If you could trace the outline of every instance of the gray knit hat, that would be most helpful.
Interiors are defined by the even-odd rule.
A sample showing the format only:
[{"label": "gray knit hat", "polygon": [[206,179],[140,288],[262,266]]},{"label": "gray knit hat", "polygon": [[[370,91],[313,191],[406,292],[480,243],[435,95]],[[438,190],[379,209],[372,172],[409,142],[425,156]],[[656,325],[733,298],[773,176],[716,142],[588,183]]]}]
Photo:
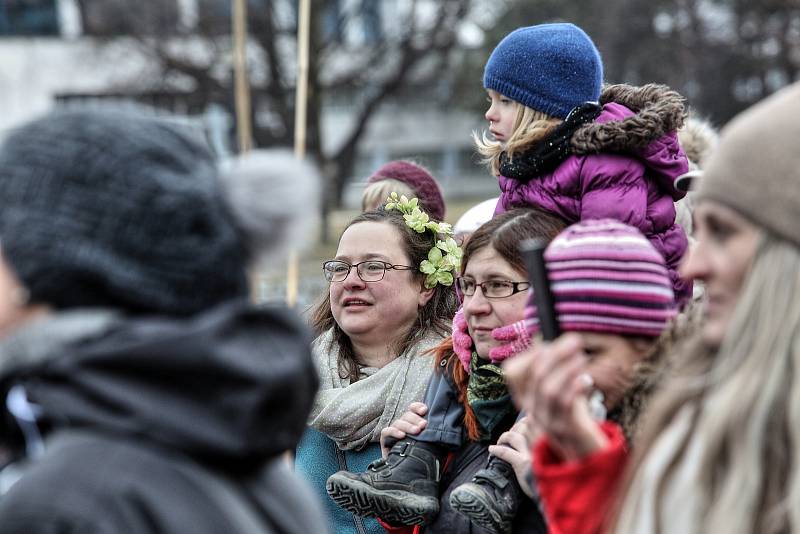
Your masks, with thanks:
[{"label": "gray knit hat", "polygon": [[800,247],[800,83],[795,83],[738,115],[722,130],[719,145],[711,155],[704,170],[698,197],[718,201],[734,209],[755,223]]},{"label": "gray knit hat", "polygon": [[35,300],[59,308],[86,306],[106,306],[133,311],[189,315],[228,299],[247,296],[245,266],[248,251],[222,193],[215,163],[203,142],[181,127],[132,110],[106,109],[53,112],[14,131],[0,149],[0,238],[4,257]]}]

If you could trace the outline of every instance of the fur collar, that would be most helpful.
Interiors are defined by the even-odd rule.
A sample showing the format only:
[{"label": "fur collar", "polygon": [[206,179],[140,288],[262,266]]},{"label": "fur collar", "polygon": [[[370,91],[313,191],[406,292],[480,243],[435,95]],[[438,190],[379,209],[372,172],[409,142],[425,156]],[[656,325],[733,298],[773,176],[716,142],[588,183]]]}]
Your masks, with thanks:
[{"label": "fur collar", "polygon": [[592,154],[602,152],[622,152],[627,150],[645,147],[655,140],[670,132],[678,130],[683,124],[687,114],[684,96],[664,85],[650,84],[639,87],[622,84],[604,86],[599,100],[602,105],[613,103],[621,104],[636,113],[622,120],[618,120],[601,123],[589,123],[578,129],[572,137],[571,146],[575,154]]}]

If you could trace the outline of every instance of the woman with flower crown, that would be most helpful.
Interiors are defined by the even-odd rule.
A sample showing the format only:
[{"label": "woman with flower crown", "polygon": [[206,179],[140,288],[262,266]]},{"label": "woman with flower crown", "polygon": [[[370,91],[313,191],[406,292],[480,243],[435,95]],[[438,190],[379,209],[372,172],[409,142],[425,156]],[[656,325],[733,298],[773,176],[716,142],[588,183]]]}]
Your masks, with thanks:
[{"label": "woman with flower crown", "polygon": [[394,195],[378,210],[361,214],[351,221],[341,235],[335,258],[323,263],[323,272],[329,284],[329,291],[314,309],[311,321],[317,335],[312,348],[320,380],[320,389],[312,409],[307,430],[296,451],[296,472],[307,478],[327,507],[332,531],[338,533],[385,532],[376,520],[356,517],[335,505],[326,494],[326,478],[340,470],[362,471],[381,454],[379,442],[382,429],[387,426],[414,401],[421,401],[434,369],[434,358],[428,353],[448,335],[458,301],[452,287],[460,259],[460,250],[452,238],[450,225],[432,220],[418,205],[417,200]]}]

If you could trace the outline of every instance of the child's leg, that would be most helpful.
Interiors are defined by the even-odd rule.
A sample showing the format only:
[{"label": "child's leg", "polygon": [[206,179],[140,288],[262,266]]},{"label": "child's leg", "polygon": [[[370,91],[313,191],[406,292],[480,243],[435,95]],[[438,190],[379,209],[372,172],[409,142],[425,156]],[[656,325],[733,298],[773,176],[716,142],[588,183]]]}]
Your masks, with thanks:
[{"label": "child's leg", "polygon": [[[486,467],[476,472],[471,482],[460,485],[450,495],[450,503],[453,509],[466,516],[474,523],[495,534],[504,534],[510,532],[513,521],[517,512],[522,493],[520,486],[513,468],[509,463],[497,457],[490,455]],[[526,415],[522,412],[517,415],[515,425]]]},{"label": "child's leg", "polygon": [[327,489],[332,499],[347,510],[359,516],[378,516],[392,524],[400,525],[425,524],[439,512],[438,481],[448,448],[455,448],[461,445],[461,423],[463,416],[463,409],[451,384],[443,373],[434,373],[427,389],[424,401],[428,408],[426,429],[420,434],[387,444],[391,449],[386,459],[377,460],[363,473],[339,472],[328,478]]},{"label": "child's leg", "polygon": [[463,425],[464,409],[458,398],[457,394],[451,383],[443,373],[434,373],[426,391],[424,402],[428,408],[426,428],[419,434],[410,437],[418,441],[443,445],[450,449],[455,449],[461,446],[463,442]]}]

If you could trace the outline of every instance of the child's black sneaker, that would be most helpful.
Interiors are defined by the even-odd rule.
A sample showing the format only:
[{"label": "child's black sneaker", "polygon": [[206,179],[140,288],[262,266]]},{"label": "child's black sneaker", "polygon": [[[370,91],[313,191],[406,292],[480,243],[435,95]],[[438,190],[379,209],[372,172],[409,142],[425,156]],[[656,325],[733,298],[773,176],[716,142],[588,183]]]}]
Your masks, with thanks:
[{"label": "child's black sneaker", "polygon": [[437,445],[408,439],[395,443],[386,459],[380,459],[372,462],[365,473],[353,473],[346,471],[339,471],[328,478],[326,486],[327,492],[335,502],[353,514],[365,517],[378,517],[393,525],[424,525],[439,513],[439,498],[438,485],[440,473],[440,457],[444,449]]}]

